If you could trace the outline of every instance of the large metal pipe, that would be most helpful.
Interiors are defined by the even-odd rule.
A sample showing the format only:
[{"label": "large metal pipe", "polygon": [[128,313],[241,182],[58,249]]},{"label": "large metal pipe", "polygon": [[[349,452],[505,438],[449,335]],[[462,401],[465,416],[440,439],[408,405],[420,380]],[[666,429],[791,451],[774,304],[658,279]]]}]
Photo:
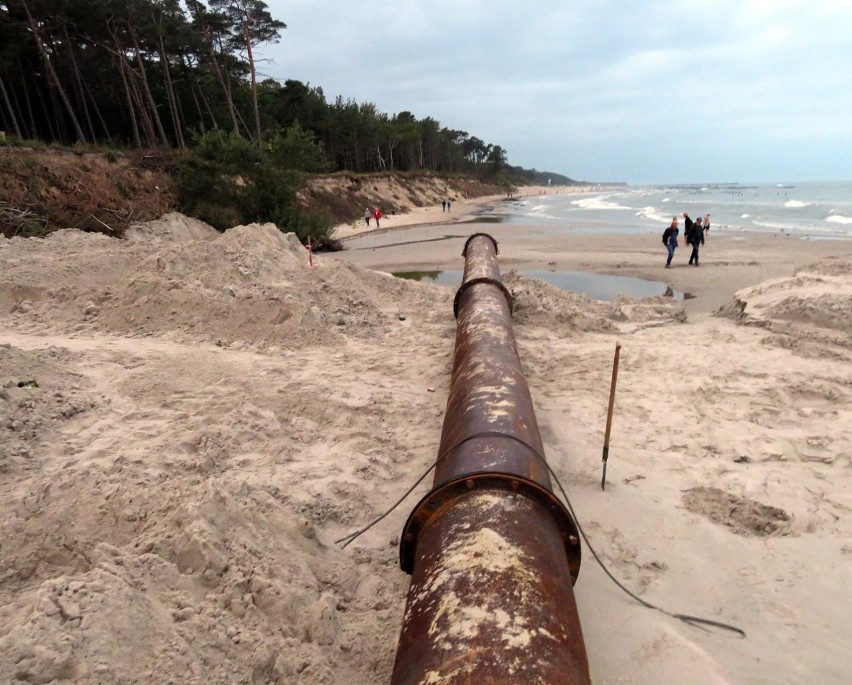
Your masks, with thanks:
[{"label": "large metal pipe", "polygon": [[457,325],[454,366],[432,491],[414,508],[403,530],[400,552],[401,568],[412,574],[391,685],[515,685],[522,682],[546,685],[590,685],[587,658],[573,591],[580,560],[580,545],[573,518],[553,494],[529,389],[520,365],[511,322],[511,297],[500,279],[496,240],[485,234],[474,234],[464,246],[465,272],[455,302]]}]

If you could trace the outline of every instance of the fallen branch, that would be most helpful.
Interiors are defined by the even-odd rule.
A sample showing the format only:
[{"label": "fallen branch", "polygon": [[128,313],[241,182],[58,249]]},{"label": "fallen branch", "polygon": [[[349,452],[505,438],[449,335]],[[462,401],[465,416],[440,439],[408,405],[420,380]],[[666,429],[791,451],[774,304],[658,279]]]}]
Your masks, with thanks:
[{"label": "fallen branch", "polygon": [[115,229],[105,223],[92,214],[89,216],[100,224],[110,232],[115,234]]}]

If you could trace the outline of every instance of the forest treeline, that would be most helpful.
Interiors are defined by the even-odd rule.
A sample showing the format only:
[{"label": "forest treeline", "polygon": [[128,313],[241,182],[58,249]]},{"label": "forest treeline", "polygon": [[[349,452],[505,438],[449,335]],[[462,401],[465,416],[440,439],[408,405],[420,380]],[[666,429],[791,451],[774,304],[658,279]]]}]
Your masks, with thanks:
[{"label": "forest treeline", "polygon": [[[556,183],[571,182],[566,177],[511,167],[504,149],[463,131],[445,127],[432,117],[418,118],[407,110],[389,116],[372,104],[338,96],[329,102],[321,88],[295,80],[259,79],[256,52],[259,45],[280,41],[287,24],[272,16],[266,3],[258,0],[85,0],[0,0],[0,127],[14,137],[66,144],[92,144],[113,147],[200,149],[204,157],[197,163],[224,164],[234,175],[260,163],[274,165],[279,172],[371,172],[427,170],[440,173],[469,174],[507,183],[541,182],[550,177]],[[292,185],[294,178],[279,175],[278,184]],[[280,186],[266,194],[280,193]]]}]

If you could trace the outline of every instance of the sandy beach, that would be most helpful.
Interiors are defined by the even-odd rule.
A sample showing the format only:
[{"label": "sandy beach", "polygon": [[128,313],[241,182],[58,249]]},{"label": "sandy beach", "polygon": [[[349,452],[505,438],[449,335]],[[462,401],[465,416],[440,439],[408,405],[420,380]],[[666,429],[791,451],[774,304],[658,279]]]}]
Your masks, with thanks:
[{"label": "sandy beach", "polygon": [[[66,230],[42,240],[11,239],[0,244],[0,683],[250,683],[370,685],[388,682],[409,580],[398,566],[398,536],[409,511],[428,485],[344,551],[333,541],[383,512],[436,457],[454,350],[453,287],[403,280],[381,272],[462,268],[461,248],[471,232],[486,231],[499,240],[501,269],[516,301],[515,334],[549,462],[565,485],[577,516],[605,563],[629,588],[654,605],[740,626],[747,637],[698,629],[640,605],[616,588],[586,552],[575,591],[595,685],[846,683],[852,666],[848,594],[852,580],[852,243],[751,235],[710,234],[698,269],[688,267],[683,246],[668,271],[659,235],[561,235],[533,226],[468,223],[487,203],[453,204],[454,223],[444,223],[440,205],[382,222],[387,231],[344,234],[344,252],[315,255],[312,269],[298,240],[271,225],[240,227],[223,234],[177,214],[135,228],[127,241]],[[588,271],[662,281],[692,297],[597,302],[512,271],[530,268]],[[606,491],[600,489],[601,449],[615,342],[623,346]]]},{"label": "sandy beach", "polygon": [[[511,194],[486,196],[474,198],[459,197],[458,194],[449,194],[451,202],[449,209],[439,201],[396,214],[386,214],[381,218],[378,230],[374,219],[368,224],[360,219],[348,224],[340,224],[334,228],[334,237],[343,240],[366,234],[376,235],[400,228],[448,225],[472,222],[505,200],[535,197],[550,193],[573,194],[582,194],[591,192],[592,186],[579,185],[562,187],[528,186],[517,188]],[[376,186],[381,194],[387,194],[385,188],[387,181],[379,181]]]}]

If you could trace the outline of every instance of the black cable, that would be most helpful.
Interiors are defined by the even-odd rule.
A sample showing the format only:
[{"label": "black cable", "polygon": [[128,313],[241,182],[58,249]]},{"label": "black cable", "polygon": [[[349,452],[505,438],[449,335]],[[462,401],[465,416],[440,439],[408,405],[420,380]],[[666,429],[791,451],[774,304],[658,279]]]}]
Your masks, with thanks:
[{"label": "black cable", "polygon": [[400,499],[381,515],[362,528],[336,541],[335,544],[344,543],[341,548],[344,548],[395,510],[428,475],[446,455],[471,439],[482,437],[501,437],[514,440],[529,449],[543,464],[556,483],[566,506],[571,515],[578,530],[597,563],[612,582],[629,596],[645,607],[654,610],[698,628],[705,630],[704,626],[710,626],[736,633],[742,637],[746,637],[745,631],[738,627],[718,621],[680,613],[671,612],[648,602],[632,592],[619,581],[608,569],[590,542],[558,477],[543,455],[523,440],[510,434],[488,431],[467,436],[438,455],[436,460],[403,495]]},{"label": "black cable", "polygon": [[465,443],[475,438],[488,437],[500,437],[514,440],[528,449],[545,463],[544,456],[523,440],[513,435],[491,431],[485,431],[466,436],[440,453],[433,464],[429,468],[403,495],[400,499],[381,515],[360,529],[349,534],[335,541],[335,544],[343,543],[342,548],[346,547],[352,542],[382,520],[399,506],[408,496],[437,465],[443,459],[450,453]]},{"label": "black cable", "polygon": [[341,546],[344,548],[372,527],[378,523],[395,510],[397,506],[403,502],[408,496],[436,466],[437,462],[434,462],[403,495],[395,504],[382,514],[364,527],[342,538],[335,541],[335,545],[347,541]]},{"label": "black cable", "polygon": [[629,596],[647,608],[656,610],[666,615],[702,629],[704,625],[711,626],[737,633],[742,637],[746,637],[745,631],[738,627],[709,619],[678,613],[671,612],[644,600],[625,587],[609,570],[603,562],[594,548],[590,543],[588,537],[583,529],[566,493],[557,475],[546,461],[541,457],[548,471],[554,479],[577,528],[591,553],[603,571],[615,584]]}]

